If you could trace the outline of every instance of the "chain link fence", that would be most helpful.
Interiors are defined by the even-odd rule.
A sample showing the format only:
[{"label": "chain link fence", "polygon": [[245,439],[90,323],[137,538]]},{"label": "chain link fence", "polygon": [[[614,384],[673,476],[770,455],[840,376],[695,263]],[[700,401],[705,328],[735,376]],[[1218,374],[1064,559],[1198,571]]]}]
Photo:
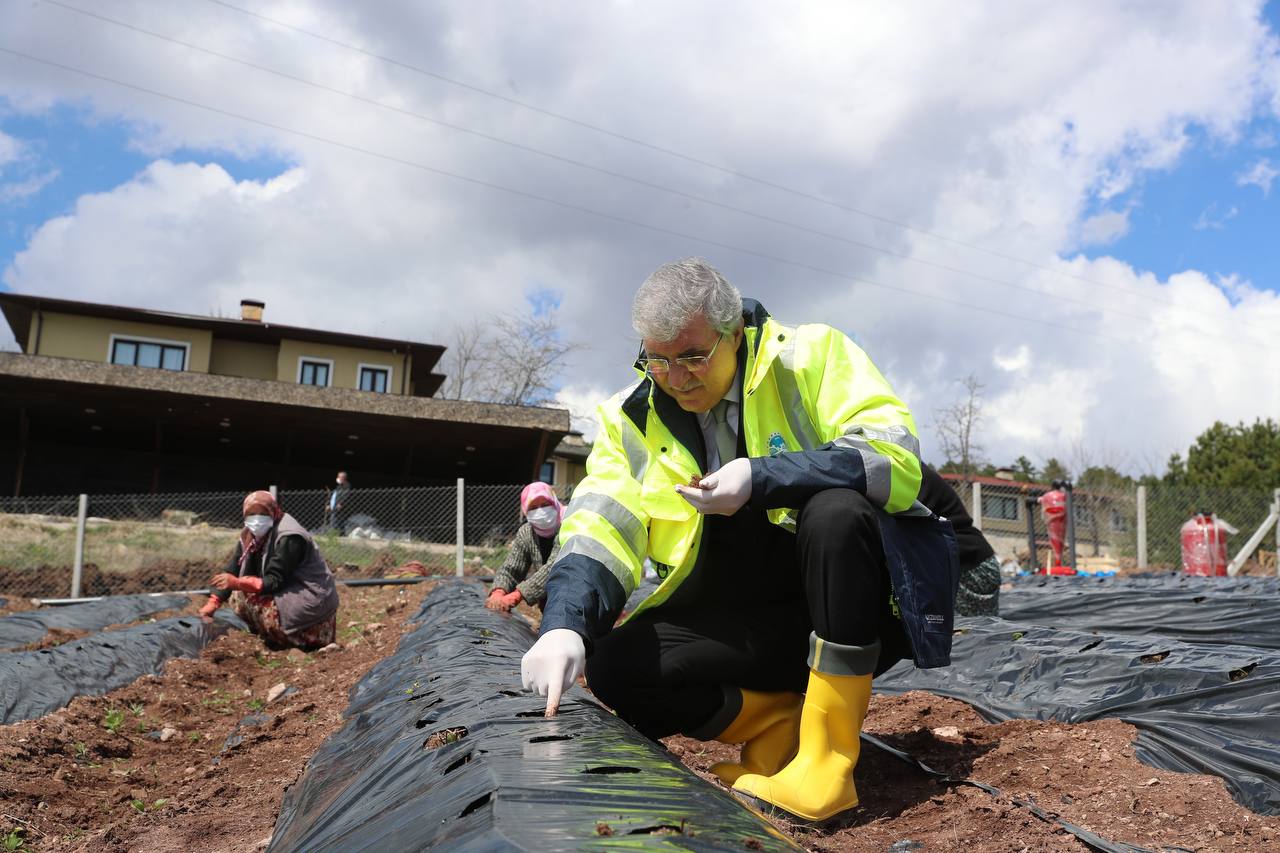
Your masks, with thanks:
[{"label": "chain link fence", "polygon": [[[1274,490],[1193,488],[1155,485],[1106,489],[1076,487],[1071,494],[1078,563],[1084,570],[1149,571],[1181,570],[1182,566],[1181,532],[1183,525],[1200,511],[1212,513],[1238,531],[1226,537],[1228,555],[1233,558],[1270,517],[1278,497]],[[1050,488],[1041,484],[1011,483],[998,485],[983,482],[977,490],[982,504],[981,527],[1002,561],[1014,561],[1027,570],[1031,568],[1028,520],[1034,525],[1037,563],[1043,567],[1051,553],[1047,526],[1036,500]],[[1276,573],[1277,532],[1272,525],[1240,569],[1243,574]],[[970,512],[977,516],[973,484],[959,481],[951,483]]]},{"label": "chain link fence", "polygon": [[[62,598],[72,596],[78,542],[83,543],[79,592],[83,596],[176,591],[205,588],[211,575],[224,569],[232,558],[242,524],[242,492],[207,492],[86,496],[83,522],[79,513],[81,496],[0,498],[0,598]],[[517,504],[522,485],[463,485],[461,506],[458,486],[352,490],[341,507],[333,507],[327,490],[279,490],[281,507],[313,533],[323,555],[339,579],[455,574],[460,560],[465,574],[489,574],[504,561],[509,543],[522,522]]]}]

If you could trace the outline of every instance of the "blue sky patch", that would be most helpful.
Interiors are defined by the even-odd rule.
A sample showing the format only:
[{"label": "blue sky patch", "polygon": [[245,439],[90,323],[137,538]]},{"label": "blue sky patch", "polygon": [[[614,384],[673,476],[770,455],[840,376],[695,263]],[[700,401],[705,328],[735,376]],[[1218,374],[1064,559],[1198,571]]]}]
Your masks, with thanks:
[{"label": "blue sky patch", "polygon": [[[57,177],[31,195],[7,201],[0,194],[0,271],[7,267],[28,242],[36,229],[47,220],[70,212],[81,195],[110,191],[133,178],[157,158],[130,147],[136,125],[127,122],[99,120],[83,109],[64,105],[38,115],[12,113],[0,102],[0,131],[24,144],[24,159],[0,168],[0,186],[37,178],[56,170]],[[181,148],[164,156],[175,162],[216,163],[236,180],[265,180],[276,176],[294,165],[279,158],[265,155],[244,160],[224,151]]]}]

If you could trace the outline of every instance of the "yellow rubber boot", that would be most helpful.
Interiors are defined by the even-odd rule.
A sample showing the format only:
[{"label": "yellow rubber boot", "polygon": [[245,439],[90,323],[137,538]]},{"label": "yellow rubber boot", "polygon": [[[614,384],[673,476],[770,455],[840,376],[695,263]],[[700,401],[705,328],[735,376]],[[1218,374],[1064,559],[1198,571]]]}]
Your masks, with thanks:
[{"label": "yellow rubber boot", "polygon": [[741,689],[742,707],[733,722],[713,739],[723,743],[743,743],[739,762],[723,762],[712,765],[711,770],[727,785],[731,785],[741,776],[748,773],[768,776],[777,772],[794,757],[798,746],[800,715],[803,699],[802,694],[787,692],[763,692]]},{"label": "yellow rubber boot", "polygon": [[806,820],[821,821],[853,807],[859,802],[853,778],[860,748],[859,736],[869,703],[872,675],[837,675],[811,670],[800,721],[799,747],[796,756],[782,769],[772,776],[745,774],[733,785],[733,789],[756,799],[762,805],[771,805]]}]

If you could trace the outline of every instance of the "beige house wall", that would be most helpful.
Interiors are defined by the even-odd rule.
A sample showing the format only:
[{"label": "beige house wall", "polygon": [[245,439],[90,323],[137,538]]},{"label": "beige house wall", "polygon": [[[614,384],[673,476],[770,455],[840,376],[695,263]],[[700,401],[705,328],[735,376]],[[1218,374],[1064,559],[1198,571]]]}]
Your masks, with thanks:
[{"label": "beige house wall", "polygon": [[[41,312],[37,334],[30,334],[28,354],[108,363],[110,358],[110,343],[113,335],[130,338],[184,344],[189,347],[186,369],[190,372],[207,373],[209,369],[212,335],[211,331],[48,312]],[[37,339],[40,349],[36,353]]]},{"label": "beige house wall", "polygon": [[282,340],[279,349],[276,378],[280,381],[294,383],[298,381],[300,359],[309,358],[333,362],[329,387],[351,389],[358,389],[358,369],[360,365],[390,368],[388,393],[400,395],[402,377],[405,371],[407,360],[404,355],[384,351],[289,340]]},{"label": "beige house wall", "polygon": [[208,372],[212,374],[266,380],[276,380],[279,372],[277,346],[215,338],[212,342]]}]

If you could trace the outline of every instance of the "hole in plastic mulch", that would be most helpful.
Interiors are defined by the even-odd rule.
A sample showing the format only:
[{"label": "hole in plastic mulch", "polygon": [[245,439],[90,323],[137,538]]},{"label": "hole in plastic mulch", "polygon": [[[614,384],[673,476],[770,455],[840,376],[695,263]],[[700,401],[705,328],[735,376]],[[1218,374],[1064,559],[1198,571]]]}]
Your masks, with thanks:
[{"label": "hole in plastic mulch", "polygon": [[[414,702],[434,696],[433,692],[430,691],[412,696],[406,701]],[[444,701],[443,697],[436,697],[433,701],[424,706],[423,705],[423,710],[438,705]]]},{"label": "hole in plastic mulch", "polygon": [[519,718],[528,718],[545,717],[545,709],[540,709],[531,711],[518,712],[515,716]]},{"label": "hole in plastic mulch", "polygon": [[452,727],[454,728],[443,729],[432,733],[424,742],[424,749],[433,750],[441,747],[447,744],[458,741],[467,736],[468,730],[464,727]]},{"label": "hole in plastic mulch", "polygon": [[1141,663],[1148,664],[1158,663],[1163,661],[1169,656],[1170,652],[1168,650],[1142,656],[1138,659]]},{"label": "hole in plastic mulch", "polygon": [[624,766],[605,765],[596,767],[586,768],[580,772],[587,774],[606,775],[625,774],[640,773],[641,769]]},{"label": "hole in plastic mulch", "polygon": [[524,694],[518,692],[509,690],[499,690],[499,695],[510,697],[519,697]]},{"label": "hole in plastic mulch", "polygon": [[661,824],[652,826],[641,827],[630,830],[625,834],[630,835],[638,835],[645,834],[652,835],[656,834],[665,835],[683,835],[684,831],[683,827],[669,824]]},{"label": "hole in plastic mulch", "polygon": [[468,804],[460,814],[459,819],[464,818],[491,802],[492,793],[487,793]]},{"label": "hole in plastic mulch", "polygon": [[538,736],[531,738],[528,742],[532,744],[548,742],[565,741],[574,739],[574,735],[565,734],[563,735],[554,735]]},{"label": "hole in plastic mulch", "polygon": [[469,752],[453,762],[444,769],[443,775],[447,775],[452,772],[460,768],[472,760],[472,753]]},{"label": "hole in plastic mulch", "polygon": [[1243,679],[1252,673],[1258,665],[1258,662],[1253,662],[1243,667],[1237,669],[1231,670],[1228,674],[1229,679],[1234,682]]},{"label": "hole in plastic mulch", "polygon": [[1091,650],[1096,647],[1100,645],[1103,641],[1101,638],[1089,643],[1080,649],[1078,653],[1082,653]]}]

